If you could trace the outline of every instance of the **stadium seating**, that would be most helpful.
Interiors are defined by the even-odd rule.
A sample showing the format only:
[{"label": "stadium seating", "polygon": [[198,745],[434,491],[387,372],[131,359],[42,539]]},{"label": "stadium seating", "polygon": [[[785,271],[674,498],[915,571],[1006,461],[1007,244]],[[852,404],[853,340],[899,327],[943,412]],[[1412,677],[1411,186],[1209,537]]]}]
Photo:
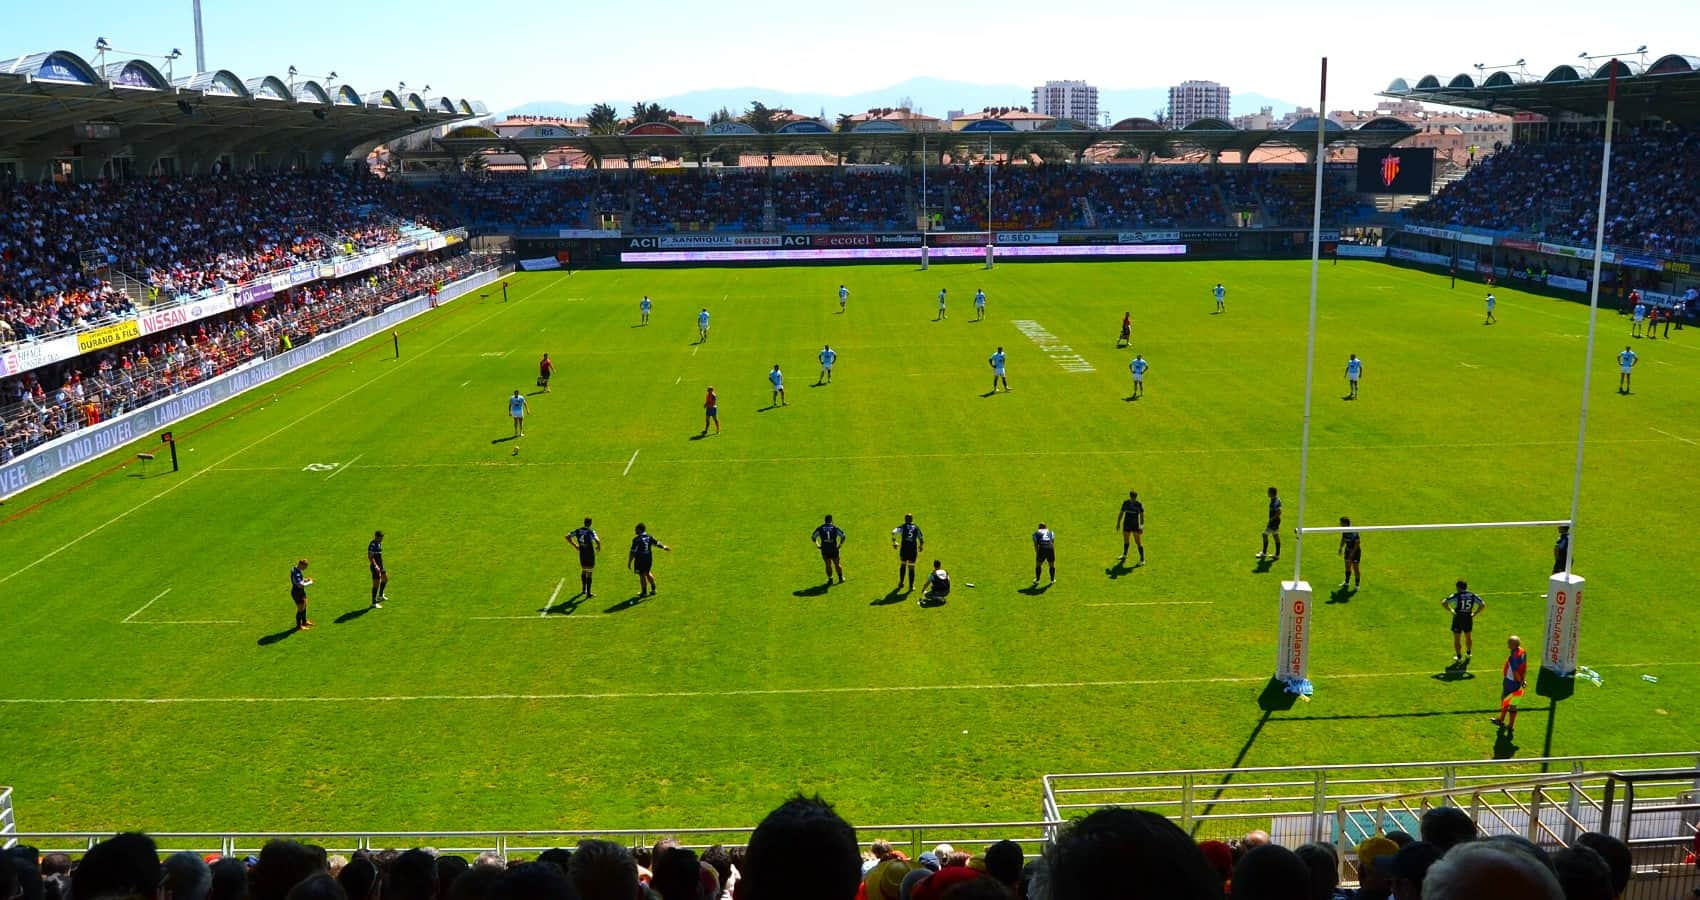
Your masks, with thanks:
[{"label": "stadium seating", "polygon": [[[1446,188],[1431,201],[1410,211],[1411,219],[1420,223],[1459,225],[1526,233],[1564,244],[1591,244],[1595,233],[1602,143],[1597,139],[1568,138],[1550,142],[1517,143],[1477,164],[1466,177]],[[1633,129],[1615,139],[1605,238],[1609,246],[1691,254],[1700,252],[1700,206],[1694,202],[1695,185],[1700,182],[1700,134],[1680,129]]]},{"label": "stadium seating", "polygon": [[467,255],[433,263],[420,254],[336,283],[323,282],[296,290],[290,297],[235,311],[45,369],[26,372],[5,381],[0,401],[0,464],[40,444],[178,392],[250,360],[270,355],[284,348],[286,339],[297,344],[422,292],[438,281],[451,281],[469,272],[475,263]]},{"label": "stadium seating", "polygon": [[77,184],[49,183],[0,187],[0,341],[29,339],[101,322],[131,311],[130,301],[84,264],[91,257],[150,285],[162,296],[195,295],[298,263],[394,240],[407,222],[432,222],[428,204],[415,192],[402,192],[377,179],[326,175],[245,174],[173,179],[140,179]]},{"label": "stadium seating", "polygon": [[[854,232],[909,229],[924,207],[947,231],[986,229],[987,171],[982,165],[957,165],[930,169],[924,192],[919,171],[889,166],[758,168],[610,171],[595,175],[501,174],[414,184],[423,205],[481,229],[547,230],[590,227],[598,214],[622,214],[625,231],[643,233],[783,231],[788,232]],[[1005,230],[1073,230],[1139,228],[1225,227],[1236,224],[1238,213],[1249,212],[1259,227],[1292,227],[1310,224],[1311,170],[1301,165],[1254,166],[1181,164],[994,165],[991,175],[994,226]],[[1337,224],[1358,206],[1345,175],[1334,173],[1325,192],[1324,223]]]}]

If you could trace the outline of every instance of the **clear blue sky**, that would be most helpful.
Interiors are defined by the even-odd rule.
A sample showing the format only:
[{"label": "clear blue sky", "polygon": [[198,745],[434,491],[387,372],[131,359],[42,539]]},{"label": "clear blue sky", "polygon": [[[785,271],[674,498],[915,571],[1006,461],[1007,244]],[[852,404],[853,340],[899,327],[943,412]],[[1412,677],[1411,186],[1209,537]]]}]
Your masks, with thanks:
[{"label": "clear blue sky", "polygon": [[[842,93],[879,88],[918,75],[1027,86],[1051,78],[1081,78],[1112,88],[1160,86],[1191,77],[1220,81],[1235,88],[1315,105],[1317,58],[1331,57],[1331,107],[1367,107],[1392,78],[1455,73],[1526,58],[1537,75],[1587,53],[1624,51],[1648,44],[1650,59],[1667,52],[1700,55],[1700,1],[1640,0],[1614,4],[1565,0],[1459,4],[1452,8],[1414,3],[1220,0],[1214,3],[1134,4],[1123,2],[830,3],[784,0],[605,3],[334,2],[262,3],[255,0],[204,0],[208,64],[246,77],[284,73],[289,64],[316,76],[334,70],[363,93],[405,81],[414,91],[430,83],[434,94],[486,101],[493,111],[534,100],[589,101],[663,96],[704,88],[751,86]],[[115,48],[158,54],[181,47],[178,73],[193,66],[190,0],[78,0],[74,3],[6,2],[0,58],[43,49],[69,49],[92,59],[94,40],[103,35]],[[946,108],[951,97],[915,97],[925,108]]]}]

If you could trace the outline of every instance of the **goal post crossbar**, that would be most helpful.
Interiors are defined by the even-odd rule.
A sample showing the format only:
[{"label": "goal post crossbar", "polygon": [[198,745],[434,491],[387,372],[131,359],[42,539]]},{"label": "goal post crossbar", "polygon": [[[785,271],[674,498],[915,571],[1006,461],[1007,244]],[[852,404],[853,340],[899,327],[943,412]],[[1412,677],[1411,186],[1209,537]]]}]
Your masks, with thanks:
[{"label": "goal post crossbar", "polygon": [[1393,525],[1297,527],[1293,530],[1299,535],[1318,534],[1330,534],[1348,532],[1377,532],[1478,529],[1495,528],[1571,526],[1573,522],[1569,519],[1513,521],[1458,523],[1428,523]]}]

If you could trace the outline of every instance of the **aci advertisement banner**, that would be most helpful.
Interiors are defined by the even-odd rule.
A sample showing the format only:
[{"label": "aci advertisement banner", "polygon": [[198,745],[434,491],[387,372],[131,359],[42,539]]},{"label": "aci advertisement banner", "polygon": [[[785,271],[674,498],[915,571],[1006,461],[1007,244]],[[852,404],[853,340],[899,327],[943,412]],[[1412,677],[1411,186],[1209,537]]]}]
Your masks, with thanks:
[{"label": "aci advertisement banner", "polygon": [[1308,680],[1308,651],[1311,614],[1312,590],[1307,582],[1282,581],[1279,623],[1279,644],[1276,677],[1283,681]]},{"label": "aci advertisement banner", "polygon": [[1576,662],[1585,579],[1570,573],[1560,573],[1549,577],[1546,626],[1541,652],[1542,667],[1566,677],[1573,675],[1577,667]]}]

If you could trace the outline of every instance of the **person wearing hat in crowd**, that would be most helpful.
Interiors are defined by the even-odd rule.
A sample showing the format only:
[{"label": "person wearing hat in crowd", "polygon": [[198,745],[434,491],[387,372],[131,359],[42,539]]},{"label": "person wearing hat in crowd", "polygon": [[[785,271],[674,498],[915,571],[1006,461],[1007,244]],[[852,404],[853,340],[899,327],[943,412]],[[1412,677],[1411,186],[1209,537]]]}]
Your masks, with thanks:
[{"label": "person wearing hat in crowd", "polygon": [[901,886],[906,876],[919,867],[909,862],[889,855],[868,871],[863,881],[863,888],[859,896],[865,900],[901,900]]},{"label": "person wearing hat in crowd", "polygon": [[1389,838],[1381,836],[1372,836],[1361,841],[1356,847],[1357,869],[1359,886],[1352,900],[1387,900],[1391,897],[1392,885],[1390,870],[1393,858],[1399,850],[1399,845]]}]

